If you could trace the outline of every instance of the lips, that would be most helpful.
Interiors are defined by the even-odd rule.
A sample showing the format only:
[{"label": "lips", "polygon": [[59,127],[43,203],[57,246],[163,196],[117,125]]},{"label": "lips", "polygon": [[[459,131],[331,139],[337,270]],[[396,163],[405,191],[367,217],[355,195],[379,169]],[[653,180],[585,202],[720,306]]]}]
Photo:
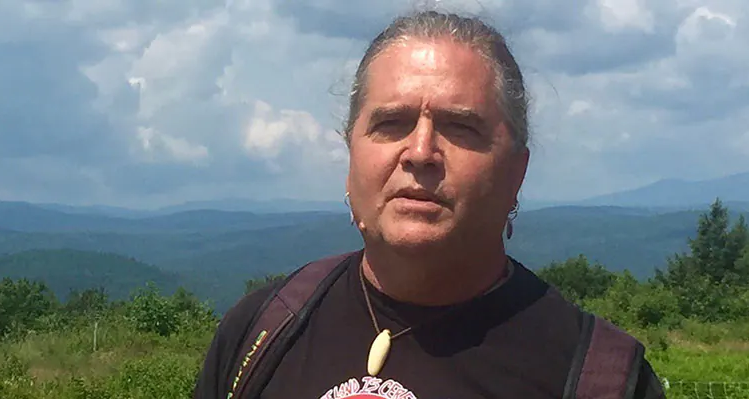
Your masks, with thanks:
[{"label": "lips", "polygon": [[417,201],[427,202],[431,202],[442,205],[446,204],[445,200],[439,196],[427,190],[422,189],[418,188],[406,188],[398,190],[392,198],[400,198]]}]

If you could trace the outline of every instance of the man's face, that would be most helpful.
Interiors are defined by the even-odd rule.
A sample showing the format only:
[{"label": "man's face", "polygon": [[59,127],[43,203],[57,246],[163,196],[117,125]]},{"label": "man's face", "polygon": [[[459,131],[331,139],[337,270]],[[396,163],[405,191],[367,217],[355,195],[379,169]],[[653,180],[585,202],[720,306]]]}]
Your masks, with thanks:
[{"label": "man's face", "polygon": [[419,250],[458,240],[491,240],[499,245],[507,215],[514,203],[528,164],[528,151],[514,151],[512,136],[503,121],[494,92],[495,75],[479,54],[466,46],[446,40],[428,41],[410,39],[390,46],[369,65],[366,97],[350,138],[350,166],[347,186],[353,211],[358,221],[365,226],[363,233],[365,241],[377,240],[404,250]]}]

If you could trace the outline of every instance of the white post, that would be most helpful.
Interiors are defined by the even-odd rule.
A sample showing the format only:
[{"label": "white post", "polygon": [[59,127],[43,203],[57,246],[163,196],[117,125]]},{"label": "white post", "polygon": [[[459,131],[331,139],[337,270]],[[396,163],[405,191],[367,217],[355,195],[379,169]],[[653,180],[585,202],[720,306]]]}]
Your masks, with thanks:
[{"label": "white post", "polygon": [[97,340],[98,320],[96,320],[94,325],[93,344],[93,351],[96,352],[97,348]]}]

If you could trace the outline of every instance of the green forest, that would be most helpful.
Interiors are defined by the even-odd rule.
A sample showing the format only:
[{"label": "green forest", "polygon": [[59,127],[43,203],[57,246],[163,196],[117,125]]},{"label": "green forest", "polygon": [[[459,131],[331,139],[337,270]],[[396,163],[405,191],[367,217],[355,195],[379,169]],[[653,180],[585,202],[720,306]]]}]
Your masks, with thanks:
[{"label": "green forest", "polygon": [[[115,398],[190,398],[197,374],[220,317],[213,307],[181,286],[167,291],[150,282],[129,293],[106,291],[107,281],[90,282],[91,286],[82,285],[62,296],[52,288],[61,282],[7,275],[0,284],[0,398],[58,398],[62,399]],[[684,238],[686,251],[675,253],[650,277],[642,278],[629,271],[640,268],[636,264],[620,273],[581,254],[537,269],[536,273],[580,306],[608,319],[635,335],[647,345],[647,357],[663,380],[670,398],[749,398],[749,232],[744,216],[734,217],[719,199],[698,220],[693,238]],[[270,275],[245,282],[245,292],[250,292],[281,276]],[[126,259],[112,257],[113,270]],[[44,260],[53,263],[59,260],[52,257]],[[86,264],[79,266],[85,275]],[[635,253],[637,247],[624,249]]]}]

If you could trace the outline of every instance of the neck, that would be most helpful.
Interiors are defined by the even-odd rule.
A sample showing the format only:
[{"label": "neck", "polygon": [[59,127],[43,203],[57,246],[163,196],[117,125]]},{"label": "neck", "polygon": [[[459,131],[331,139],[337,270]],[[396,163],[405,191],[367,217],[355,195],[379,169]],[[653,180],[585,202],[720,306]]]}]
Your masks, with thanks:
[{"label": "neck", "polygon": [[441,251],[438,255],[433,251],[429,254],[420,253],[416,251],[407,253],[397,252],[390,249],[366,247],[363,257],[362,265],[365,278],[381,292],[398,301],[426,306],[441,306],[457,304],[474,298],[485,292],[505,276],[508,269],[508,261],[503,245],[495,246],[489,248],[458,251],[444,251],[453,254],[463,254],[450,256]]}]

